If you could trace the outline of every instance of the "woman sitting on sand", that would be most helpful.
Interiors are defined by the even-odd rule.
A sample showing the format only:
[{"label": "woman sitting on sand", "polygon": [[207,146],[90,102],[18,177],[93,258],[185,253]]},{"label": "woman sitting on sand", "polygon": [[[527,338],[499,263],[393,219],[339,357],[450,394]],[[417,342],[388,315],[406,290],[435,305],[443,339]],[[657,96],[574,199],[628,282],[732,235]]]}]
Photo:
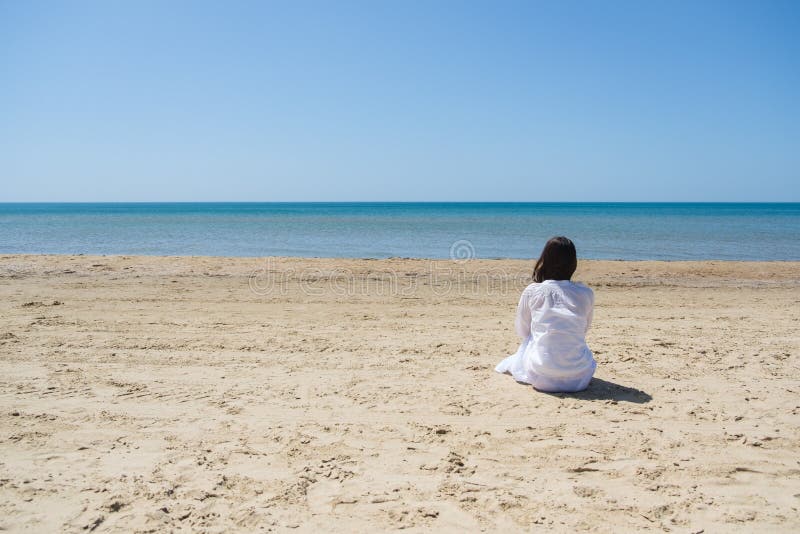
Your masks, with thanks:
[{"label": "woman sitting on sand", "polygon": [[510,374],[519,382],[530,384],[537,390],[548,392],[575,392],[587,388],[596,367],[592,353],[586,344],[585,337],[592,320],[594,296],[591,289],[581,284],[569,281],[577,267],[576,249],[572,241],[565,237],[554,237],[547,242],[534,268],[533,282],[523,292],[519,302],[515,324],[516,333],[524,339],[516,353],[504,359],[496,368],[497,372]]}]

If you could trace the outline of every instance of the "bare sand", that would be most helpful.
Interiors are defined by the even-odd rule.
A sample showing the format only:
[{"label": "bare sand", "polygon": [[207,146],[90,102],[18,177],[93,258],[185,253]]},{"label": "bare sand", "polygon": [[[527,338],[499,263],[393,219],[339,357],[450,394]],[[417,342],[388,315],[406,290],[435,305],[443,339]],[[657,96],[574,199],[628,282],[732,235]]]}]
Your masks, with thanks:
[{"label": "bare sand", "polygon": [[800,263],[582,261],[576,277],[596,290],[595,323],[588,340],[600,365],[588,390],[578,394],[544,394],[493,372],[493,366],[517,347],[512,322],[520,290],[527,284],[531,261],[339,260],[5,255],[0,264],[0,530],[45,532],[322,530],[381,531],[555,530],[717,532],[800,531]]}]

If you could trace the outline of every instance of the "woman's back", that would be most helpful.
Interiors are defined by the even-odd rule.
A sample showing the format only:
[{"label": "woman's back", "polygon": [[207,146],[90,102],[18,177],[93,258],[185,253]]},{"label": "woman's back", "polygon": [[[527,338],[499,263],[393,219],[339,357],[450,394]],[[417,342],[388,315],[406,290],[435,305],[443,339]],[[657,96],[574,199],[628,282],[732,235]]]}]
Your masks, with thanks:
[{"label": "woman's back", "polygon": [[548,280],[541,283],[531,284],[523,293],[518,312],[519,332],[522,337],[531,337],[526,349],[526,356],[529,360],[530,371],[549,378],[568,379],[583,375],[595,365],[585,340],[585,335],[591,323],[594,296],[592,290],[583,285],[567,281]]}]

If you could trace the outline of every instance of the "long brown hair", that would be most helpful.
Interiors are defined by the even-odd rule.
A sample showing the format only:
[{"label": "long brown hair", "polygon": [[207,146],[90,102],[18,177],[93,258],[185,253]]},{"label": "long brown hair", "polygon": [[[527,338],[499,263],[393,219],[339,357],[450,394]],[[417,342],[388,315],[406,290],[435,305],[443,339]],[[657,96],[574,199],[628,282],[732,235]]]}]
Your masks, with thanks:
[{"label": "long brown hair", "polygon": [[577,258],[576,249],[572,241],[566,237],[558,236],[550,239],[545,245],[540,256],[535,265],[533,272],[533,278],[534,282],[540,283],[546,280],[570,280],[577,267]]}]

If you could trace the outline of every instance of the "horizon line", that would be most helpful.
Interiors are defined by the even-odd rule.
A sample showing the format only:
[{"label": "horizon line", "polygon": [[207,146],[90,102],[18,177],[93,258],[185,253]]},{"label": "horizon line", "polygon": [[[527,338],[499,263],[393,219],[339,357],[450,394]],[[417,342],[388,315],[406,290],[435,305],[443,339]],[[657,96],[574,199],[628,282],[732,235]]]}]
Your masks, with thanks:
[{"label": "horizon line", "polygon": [[534,201],[504,200],[351,200],[85,200],[72,200],[62,201],[40,200],[6,201],[0,200],[0,205],[17,204],[800,204],[800,200],[784,201],[763,200],[753,201],[688,200],[627,200],[623,201],[609,200],[598,201],[584,200],[559,201],[561,200]]}]

